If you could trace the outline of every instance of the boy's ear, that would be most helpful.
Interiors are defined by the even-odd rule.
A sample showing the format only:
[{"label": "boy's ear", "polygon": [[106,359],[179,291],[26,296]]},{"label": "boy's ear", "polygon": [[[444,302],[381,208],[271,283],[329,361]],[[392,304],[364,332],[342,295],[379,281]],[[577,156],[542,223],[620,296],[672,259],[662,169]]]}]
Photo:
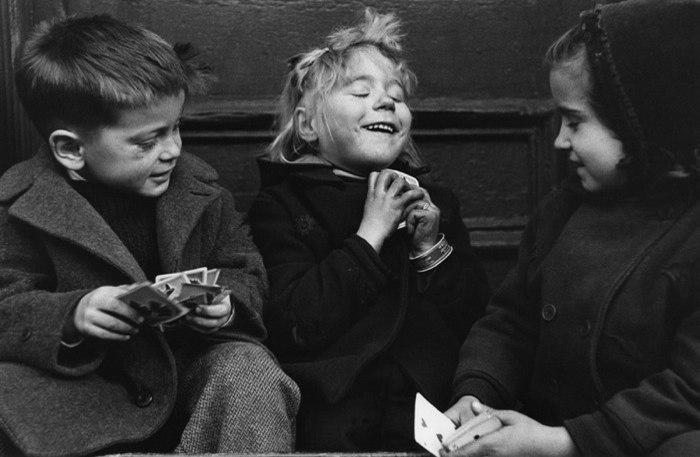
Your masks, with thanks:
[{"label": "boy's ear", "polygon": [[84,165],[84,149],[79,135],[72,131],[63,129],[57,129],[51,133],[48,140],[49,146],[56,160],[67,169],[75,171],[80,170]]},{"label": "boy's ear", "polygon": [[318,140],[317,123],[315,117],[306,107],[296,107],[294,114],[294,120],[299,136],[308,143],[313,143]]}]

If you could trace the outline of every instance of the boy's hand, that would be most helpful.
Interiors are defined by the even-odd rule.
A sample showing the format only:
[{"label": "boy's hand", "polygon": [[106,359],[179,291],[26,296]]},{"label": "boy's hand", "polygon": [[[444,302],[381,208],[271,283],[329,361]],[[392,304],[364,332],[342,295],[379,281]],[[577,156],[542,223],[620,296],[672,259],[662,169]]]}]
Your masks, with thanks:
[{"label": "boy's hand", "polygon": [[219,329],[230,322],[233,319],[234,311],[228,294],[222,301],[206,305],[199,305],[184,317],[186,324],[195,330],[204,333],[210,333]]},{"label": "boy's hand", "polygon": [[381,249],[384,240],[393,233],[404,216],[407,206],[423,197],[423,191],[416,187],[411,187],[406,181],[391,170],[370,173],[368,181],[368,190],[365,202],[363,218],[356,234],[368,242],[378,253]]},{"label": "boy's hand", "polygon": [[422,199],[412,202],[406,209],[406,217],[407,233],[412,236],[412,250],[414,255],[418,255],[429,250],[437,243],[440,217],[440,209],[433,204],[427,191],[422,188],[418,188],[423,194]]},{"label": "boy's hand", "polygon": [[552,427],[546,426],[518,412],[505,410],[491,410],[490,413],[502,421],[503,427],[491,433],[486,434],[462,447],[451,452],[441,451],[441,455],[445,457],[488,456],[511,456],[574,457],[580,455],[569,434],[564,427]]},{"label": "boy's hand", "polygon": [[[145,320],[138,312],[116,297],[129,290],[130,286],[103,286],[92,291],[82,297],[74,311],[72,322],[75,330],[82,336],[115,341],[127,341],[131,335],[138,333],[140,324]],[[72,329],[66,331],[71,334]]]}]

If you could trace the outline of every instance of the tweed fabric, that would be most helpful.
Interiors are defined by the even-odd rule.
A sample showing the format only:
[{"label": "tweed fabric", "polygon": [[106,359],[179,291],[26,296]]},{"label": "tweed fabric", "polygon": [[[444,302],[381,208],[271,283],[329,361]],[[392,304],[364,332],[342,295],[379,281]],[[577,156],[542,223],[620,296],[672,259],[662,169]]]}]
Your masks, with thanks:
[{"label": "tweed fabric", "polygon": [[295,419],[300,399],[298,387],[279,367],[264,347],[244,341],[220,344],[209,348],[197,355],[186,367],[180,377],[179,400],[189,418],[175,452],[179,453],[254,452],[290,452],[294,451],[295,431]]}]

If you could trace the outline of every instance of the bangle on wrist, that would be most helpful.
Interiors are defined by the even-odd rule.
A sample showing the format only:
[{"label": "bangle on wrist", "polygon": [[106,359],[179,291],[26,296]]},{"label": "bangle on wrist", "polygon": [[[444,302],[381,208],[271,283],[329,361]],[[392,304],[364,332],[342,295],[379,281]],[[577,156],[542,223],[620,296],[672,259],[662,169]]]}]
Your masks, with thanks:
[{"label": "bangle on wrist", "polygon": [[441,233],[438,242],[428,250],[416,256],[409,255],[409,259],[415,267],[417,272],[424,272],[435,268],[441,263],[452,253],[453,249],[446,240],[444,234]]}]

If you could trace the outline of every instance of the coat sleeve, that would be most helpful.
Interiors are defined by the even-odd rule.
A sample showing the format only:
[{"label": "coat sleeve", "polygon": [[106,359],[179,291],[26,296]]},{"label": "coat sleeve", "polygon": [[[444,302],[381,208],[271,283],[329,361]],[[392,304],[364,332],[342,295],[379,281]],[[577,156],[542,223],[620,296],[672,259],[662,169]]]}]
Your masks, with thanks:
[{"label": "coat sleeve", "polygon": [[448,327],[452,329],[459,341],[463,341],[472,326],[483,314],[491,293],[486,273],[471,247],[469,233],[461,218],[457,197],[450,191],[444,192],[444,196],[432,190],[431,194],[441,208],[440,231],[444,233],[447,241],[453,248],[452,254],[436,268],[424,273],[417,273],[418,293],[436,308]]},{"label": "coat sleeve", "polygon": [[64,324],[73,308],[89,290],[79,290],[64,292],[53,292],[56,281],[52,263],[43,249],[43,243],[37,236],[33,236],[31,229],[12,219],[4,206],[0,211],[0,328],[0,360],[17,362],[67,376],[83,375],[95,369],[102,361],[105,351],[101,344],[85,343],[73,349],[63,347],[60,343]]},{"label": "coat sleeve", "polygon": [[326,253],[319,254],[299,235],[285,206],[270,194],[262,192],[255,201],[249,212],[254,238],[262,253],[270,282],[270,298],[265,311],[265,319],[270,331],[269,344],[277,354],[298,354],[316,351],[328,344],[368,313],[383,287],[391,279],[391,273],[368,243],[356,235],[351,235],[338,247]]},{"label": "coat sleeve", "polygon": [[250,228],[244,214],[238,212],[235,208],[233,197],[227,190],[222,189],[222,197],[215,209],[216,216],[212,219],[218,221],[215,239],[205,261],[208,268],[221,268],[219,283],[231,289],[231,302],[236,314],[230,325],[212,334],[210,339],[249,339],[257,341],[265,340],[266,334],[262,314],[267,292],[267,279],[261,256],[251,237]]},{"label": "coat sleeve", "polygon": [[517,264],[509,273],[488,304],[486,310],[486,315],[475,324],[461,348],[453,389],[453,402],[465,395],[473,395],[489,406],[497,408],[512,408],[525,389],[531,377],[537,346],[540,316],[539,309],[539,265],[576,206],[568,198],[560,198],[561,193],[556,192],[549,195],[535,211],[525,229],[520,244]]}]

